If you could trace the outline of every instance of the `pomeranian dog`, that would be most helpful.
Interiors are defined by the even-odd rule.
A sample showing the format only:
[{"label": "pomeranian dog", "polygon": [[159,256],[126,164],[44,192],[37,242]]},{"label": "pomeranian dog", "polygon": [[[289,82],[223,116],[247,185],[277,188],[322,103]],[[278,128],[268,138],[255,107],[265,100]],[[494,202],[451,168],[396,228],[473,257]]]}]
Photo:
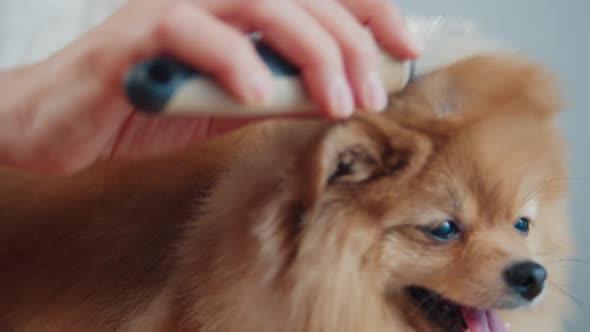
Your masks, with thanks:
[{"label": "pomeranian dog", "polygon": [[19,332],[87,331],[92,332],[387,332],[495,332],[512,331],[559,332],[567,310],[565,298],[552,286],[567,282],[567,273],[549,262],[570,255],[571,241],[568,223],[565,144],[554,121],[561,107],[555,78],[541,66],[511,54],[472,57],[423,77],[392,97],[389,109],[381,114],[359,114],[341,123],[324,120],[277,120],[251,125],[182,152],[149,161],[110,162],[69,177],[48,178],[2,169],[0,200],[0,331]]}]

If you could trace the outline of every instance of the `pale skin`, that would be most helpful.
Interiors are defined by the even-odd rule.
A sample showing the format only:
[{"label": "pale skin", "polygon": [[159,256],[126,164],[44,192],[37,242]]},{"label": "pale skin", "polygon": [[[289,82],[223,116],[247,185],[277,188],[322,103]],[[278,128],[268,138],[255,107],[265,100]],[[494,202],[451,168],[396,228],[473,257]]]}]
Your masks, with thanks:
[{"label": "pale skin", "polygon": [[403,18],[397,8],[388,0],[130,0],[107,20],[47,59],[36,64],[0,72],[0,165],[49,174],[69,174],[80,170],[100,159],[145,158],[170,152],[257,119],[232,120],[209,117],[154,117],[135,112],[124,96],[121,82],[128,68],[141,59],[165,53],[175,57],[211,75],[236,98],[245,104],[262,105],[272,96],[271,75],[248,41],[246,33],[256,31],[262,33],[264,41],[301,69],[307,91],[318,106],[318,114],[340,119],[350,116],[355,108],[376,112],[386,105],[386,93],[377,66],[379,47],[401,60],[418,57],[421,49],[406,30]]}]

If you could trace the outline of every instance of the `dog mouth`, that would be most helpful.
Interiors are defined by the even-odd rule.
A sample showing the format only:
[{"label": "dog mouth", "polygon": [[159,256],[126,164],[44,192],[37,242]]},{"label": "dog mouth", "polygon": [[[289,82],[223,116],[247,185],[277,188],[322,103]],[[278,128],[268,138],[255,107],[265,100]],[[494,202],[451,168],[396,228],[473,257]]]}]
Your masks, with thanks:
[{"label": "dog mouth", "polygon": [[494,311],[490,309],[483,309],[466,306],[459,304],[447,299],[433,291],[422,287],[413,286],[407,288],[409,296],[418,310],[435,329],[442,332],[507,332],[507,325],[502,322]]}]

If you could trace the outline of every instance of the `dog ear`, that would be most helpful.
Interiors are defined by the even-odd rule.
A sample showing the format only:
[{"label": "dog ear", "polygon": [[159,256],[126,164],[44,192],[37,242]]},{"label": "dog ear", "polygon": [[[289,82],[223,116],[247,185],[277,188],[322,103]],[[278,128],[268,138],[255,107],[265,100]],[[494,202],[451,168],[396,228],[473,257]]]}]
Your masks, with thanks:
[{"label": "dog ear", "polygon": [[542,66],[516,55],[487,55],[474,57],[454,64],[419,78],[403,91],[392,96],[389,110],[390,114],[402,118],[410,114],[421,114],[438,118],[453,118],[470,119],[497,113],[507,109],[536,112],[538,115],[551,117],[561,109],[561,98],[555,75]]},{"label": "dog ear", "polygon": [[401,181],[409,177],[422,167],[432,149],[430,139],[419,133],[404,129],[394,122],[388,119],[371,117],[367,115],[344,122],[335,125],[325,132],[316,146],[311,159],[311,174],[313,191],[317,194],[332,187],[346,187],[362,185],[384,176]]}]

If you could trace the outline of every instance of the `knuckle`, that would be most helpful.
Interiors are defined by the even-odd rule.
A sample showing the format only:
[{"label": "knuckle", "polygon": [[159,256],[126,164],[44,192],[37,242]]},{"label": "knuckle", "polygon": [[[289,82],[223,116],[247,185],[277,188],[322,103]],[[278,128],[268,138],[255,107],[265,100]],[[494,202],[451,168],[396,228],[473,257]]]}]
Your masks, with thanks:
[{"label": "knuckle", "polygon": [[319,42],[316,47],[311,46],[308,56],[304,61],[303,65],[311,69],[333,67],[341,65],[342,54],[341,50],[339,46],[335,41],[330,38],[325,38],[325,40]]},{"label": "knuckle", "polygon": [[219,73],[236,74],[252,66],[255,54],[253,46],[243,38],[240,36],[234,36],[227,39],[228,51],[218,57],[218,64],[217,69],[213,69]]},{"label": "knuckle", "polygon": [[347,57],[353,61],[377,61],[378,51],[376,43],[374,39],[370,33],[366,31],[359,31],[359,35],[355,38],[351,38],[344,42],[343,47],[343,51]]},{"label": "knuckle", "polygon": [[273,2],[279,2],[276,0],[248,0],[242,2],[243,6],[241,9],[244,10],[252,11],[256,11],[267,8],[272,5]]},{"label": "knuckle", "polygon": [[371,21],[380,18],[386,17],[389,19],[393,17],[399,16],[400,12],[393,2],[385,0],[365,0],[354,10],[359,15],[363,16],[364,20]]},{"label": "knuckle", "polygon": [[379,2],[374,4],[373,7],[369,7],[369,16],[375,18],[379,17],[385,19],[390,20],[393,18],[397,18],[401,16],[401,12],[398,7],[391,3],[387,2],[383,2],[379,1]]},{"label": "knuckle", "polygon": [[389,10],[394,9],[396,8],[393,2],[384,0],[365,0],[364,2],[363,0],[363,5],[366,11],[375,15],[376,15],[385,10]]},{"label": "knuckle", "polygon": [[155,27],[151,30],[152,34],[151,38],[155,40],[164,40],[168,38],[173,35],[176,29],[176,25],[175,19],[173,15],[162,15],[156,22]]},{"label": "knuckle", "polygon": [[383,0],[364,0],[360,1],[356,0],[337,0],[349,9],[355,11],[355,12],[359,11],[364,12],[368,8],[372,7],[378,4],[379,3],[383,2]]},{"label": "knuckle", "polygon": [[178,31],[179,22],[183,20],[178,17],[182,18],[182,14],[187,10],[186,3],[179,1],[172,1],[160,9],[159,13],[153,18],[152,29],[151,28],[152,37],[156,40],[164,40],[177,33]]}]

